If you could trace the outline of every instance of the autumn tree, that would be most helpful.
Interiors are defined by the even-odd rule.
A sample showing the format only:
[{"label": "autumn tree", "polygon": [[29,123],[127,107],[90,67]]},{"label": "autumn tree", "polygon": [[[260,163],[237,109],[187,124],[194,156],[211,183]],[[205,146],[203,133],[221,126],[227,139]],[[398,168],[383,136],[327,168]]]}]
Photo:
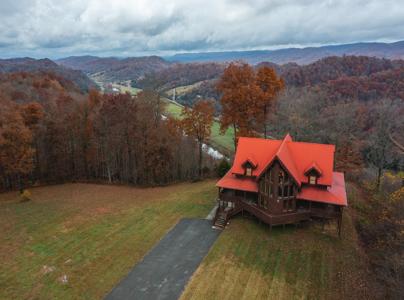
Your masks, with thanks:
[{"label": "autumn tree", "polygon": [[393,103],[389,100],[384,100],[381,104],[377,106],[376,111],[376,120],[375,125],[371,134],[369,138],[367,152],[367,159],[369,163],[377,169],[376,185],[379,190],[380,184],[382,174],[384,169],[388,166],[389,162],[392,145],[389,136],[390,129],[392,126],[392,121],[396,118],[392,118],[394,114],[394,108]]},{"label": "autumn tree", "polygon": [[279,93],[284,89],[285,85],[283,79],[278,77],[274,69],[266,66],[262,66],[258,71],[256,77],[257,84],[260,89],[259,93],[257,95],[257,103],[258,107],[261,111],[261,118],[260,123],[263,123],[264,138],[267,138],[267,117],[270,109],[274,107],[274,103]]},{"label": "autumn tree", "polygon": [[217,85],[217,88],[222,95],[220,100],[222,108],[222,113],[220,121],[221,131],[224,132],[230,127],[232,127],[234,132],[234,145],[236,149],[238,135],[254,135],[258,113],[257,96],[259,94],[260,90],[257,84],[255,73],[252,67],[247,64],[241,64],[231,63],[225,70]]},{"label": "autumn tree", "polygon": [[199,156],[198,165],[198,173],[200,178],[202,175],[202,162],[203,156],[202,149],[203,145],[209,138],[211,133],[211,129],[214,117],[214,106],[212,101],[206,100],[200,100],[194,104],[192,108],[184,107],[182,111],[182,116],[183,118],[181,123],[184,131],[187,135],[196,139],[198,143]]},{"label": "autumn tree", "polygon": [[15,108],[8,110],[3,110],[0,115],[0,174],[2,174],[5,181],[5,186],[11,188],[16,182],[21,190],[22,187],[22,176],[29,174],[33,168],[33,162],[34,150],[31,146],[32,138],[31,130],[24,124],[24,119]]}]

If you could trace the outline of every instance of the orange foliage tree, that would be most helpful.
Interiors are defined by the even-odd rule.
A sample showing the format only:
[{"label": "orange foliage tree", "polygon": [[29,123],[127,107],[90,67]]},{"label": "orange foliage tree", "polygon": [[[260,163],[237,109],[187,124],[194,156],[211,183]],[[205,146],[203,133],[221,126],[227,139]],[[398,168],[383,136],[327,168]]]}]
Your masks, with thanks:
[{"label": "orange foliage tree", "polygon": [[231,126],[234,131],[234,144],[236,149],[238,135],[253,136],[257,135],[256,128],[263,128],[264,137],[267,138],[267,128],[266,123],[268,115],[273,104],[279,94],[285,87],[284,81],[277,75],[274,69],[264,66],[260,68],[256,73],[249,64],[239,64],[231,63],[225,70],[216,88],[223,94],[220,100],[222,106],[221,131],[223,132]]},{"label": "orange foliage tree", "polygon": [[227,128],[232,127],[234,131],[234,145],[236,149],[238,135],[254,135],[254,130],[256,123],[258,112],[257,97],[260,92],[260,90],[256,82],[256,77],[253,68],[247,64],[239,64],[231,63],[224,71],[224,72],[218,83],[217,88],[222,94],[220,101],[222,106],[221,123],[221,131],[224,132]]},{"label": "orange foliage tree", "polygon": [[214,115],[214,106],[211,100],[199,100],[193,105],[192,109],[185,107],[183,108],[182,113],[183,118],[181,124],[184,131],[187,135],[192,137],[196,139],[198,143],[199,154],[198,169],[199,177],[203,176],[202,175],[202,156],[203,158],[202,149],[203,144],[207,141],[211,133],[211,129],[213,121]]},{"label": "orange foliage tree", "polygon": [[12,181],[17,180],[20,189],[21,187],[21,176],[25,175],[31,172],[33,168],[33,164],[34,150],[31,146],[32,138],[31,130],[26,126],[25,126],[23,117],[19,114],[18,110],[13,109],[4,111],[0,114],[0,173],[4,174],[3,178],[9,182],[4,185],[10,186]]},{"label": "orange foliage tree", "polygon": [[258,93],[258,106],[261,111],[261,120],[259,120],[259,123],[263,124],[264,137],[267,138],[267,124],[266,120],[270,109],[274,107],[274,103],[279,93],[284,89],[285,85],[283,79],[278,77],[274,69],[266,66],[262,66],[258,71],[256,77],[257,84],[260,89],[260,93]]}]

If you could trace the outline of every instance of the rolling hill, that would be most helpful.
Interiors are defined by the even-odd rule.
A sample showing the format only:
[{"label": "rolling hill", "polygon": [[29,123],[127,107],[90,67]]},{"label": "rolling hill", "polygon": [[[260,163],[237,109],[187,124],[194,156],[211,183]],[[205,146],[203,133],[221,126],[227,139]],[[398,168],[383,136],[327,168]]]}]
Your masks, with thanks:
[{"label": "rolling hill", "polygon": [[15,58],[13,59],[0,59],[0,73],[7,74],[5,73],[25,72],[34,74],[38,74],[51,73],[59,77],[67,80],[72,82],[78,86],[80,90],[85,92],[93,88],[97,88],[96,84],[90,79],[80,70],[73,70],[59,65],[52,61],[48,59],[41,59],[37,60],[32,58]]}]

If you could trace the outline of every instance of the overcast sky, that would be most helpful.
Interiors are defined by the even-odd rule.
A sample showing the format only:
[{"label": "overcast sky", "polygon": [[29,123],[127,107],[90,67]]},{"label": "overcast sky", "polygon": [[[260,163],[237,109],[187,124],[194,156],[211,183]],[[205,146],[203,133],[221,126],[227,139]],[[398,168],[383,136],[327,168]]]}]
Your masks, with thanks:
[{"label": "overcast sky", "polygon": [[251,0],[247,1],[235,0],[175,0],[171,1],[159,0],[0,0],[0,57],[9,57],[24,56],[56,58],[71,55],[131,56],[155,54],[160,55],[178,52],[282,48],[292,46],[304,46],[347,43],[365,41],[383,41],[387,42],[404,40],[404,0]]}]

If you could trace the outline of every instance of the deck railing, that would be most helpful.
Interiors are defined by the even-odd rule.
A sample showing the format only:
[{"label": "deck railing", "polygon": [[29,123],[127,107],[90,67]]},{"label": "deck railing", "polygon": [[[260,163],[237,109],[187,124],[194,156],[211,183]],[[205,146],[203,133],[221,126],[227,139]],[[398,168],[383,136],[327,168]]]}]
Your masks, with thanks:
[{"label": "deck railing", "polygon": [[[294,212],[283,214],[276,215],[266,212],[258,207],[258,206],[248,202],[247,200],[242,197],[231,195],[220,194],[220,199],[218,199],[219,203],[218,213],[225,210],[228,218],[244,210],[254,215],[261,220],[266,223],[271,225],[275,225],[296,223],[301,221],[310,219],[311,217],[328,218],[335,218],[339,216],[339,212],[332,210],[317,208],[306,209],[302,210],[298,210]],[[228,204],[230,201],[231,205]]]}]

